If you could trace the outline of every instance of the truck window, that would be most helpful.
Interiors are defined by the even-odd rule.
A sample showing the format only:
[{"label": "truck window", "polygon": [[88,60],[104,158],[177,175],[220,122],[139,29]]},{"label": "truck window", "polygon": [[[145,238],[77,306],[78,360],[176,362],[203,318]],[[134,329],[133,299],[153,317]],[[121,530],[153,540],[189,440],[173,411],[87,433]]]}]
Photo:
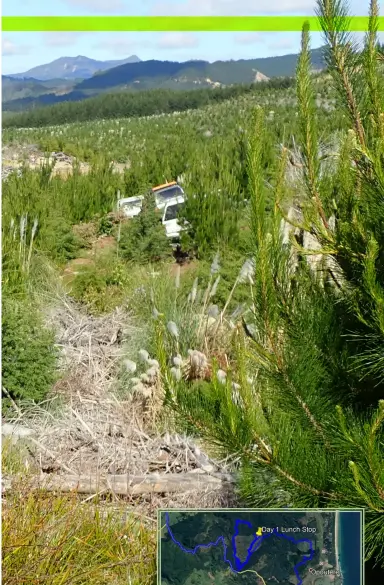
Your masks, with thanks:
[{"label": "truck window", "polygon": [[178,213],[182,205],[183,204],[174,204],[168,206],[165,215],[164,221],[168,221],[172,220],[177,219]]},{"label": "truck window", "polygon": [[175,186],[156,193],[155,194],[157,199],[164,201],[171,199],[178,196],[182,195],[183,193],[180,187],[179,186]]},{"label": "truck window", "polygon": [[138,199],[133,200],[126,202],[123,203],[123,207],[131,208],[134,207],[141,206],[142,204],[142,200],[138,198]]}]

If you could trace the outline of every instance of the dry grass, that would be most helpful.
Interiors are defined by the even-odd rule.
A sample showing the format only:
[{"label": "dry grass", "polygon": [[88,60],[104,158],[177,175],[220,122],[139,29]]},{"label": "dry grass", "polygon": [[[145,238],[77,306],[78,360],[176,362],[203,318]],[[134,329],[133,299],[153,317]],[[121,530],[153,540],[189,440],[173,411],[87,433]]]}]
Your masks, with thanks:
[{"label": "dry grass", "polygon": [[47,311],[47,321],[55,326],[61,357],[62,377],[45,403],[38,405],[24,405],[22,410],[15,405],[15,416],[8,419],[8,423],[30,429],[33,433],[20,441],[12,437],[4,442],[2,454],[4,484],[10,476],[18,478],[10,491],[3,492],[3,581],[10,585],[47,583],[51,585],[68,584],[114,584],[150,585],[155,582],[156,515],[158,507],[201,507],[232,506],[234,495],[226,490],[208,490],[201,482],[201,489],[172,494],[152,493],[135,496],[120,496],[113,492],[81,495],[74,492],[67,494],[31,489],[33,477],[39,476],[47,478],[66,474],[104,477],[110,474],[143,475],[155,474],[170,475],[196,470],[207,473],[229,471],[232,465],[227,461],[216,462],[209,459],[189,437],[181,436],[174,432],[170,422],[162,418],[161,431],[156,416],[145,416],[148,409],[153,412],[153,402],[140,400],[127,390],[122,397],[117,393],[116,380],[124,351],[124,345],[142,334],[122,308],[105,317],[92,317],[84,313],[68,297],[63,297],[56,307]]},{"label": "dry grass", "polygon": [[[177,472],[193,470],[193,457],[185,464],[185,445],[180,443],[178,436],[167,433],[162,437],[155,416],[146,416],[148,410],[153,411],[158,402],[156,392],[161,393],[161,389],[155,382],[153,395],[146,399],[135,397],[127,388],[123,394],[117,382],[126,345],[143,333],[132,324],[132,318],[121,309],[103,317],[92,317],[80,310],[67,296],[59,305],[48,311],[47,322],[55,326],[58,346],[60,347],[62,376],[53,389],[51,397],[42,405],[24,405],[9,422],[13,424],[21,424],[33,430],[34,447],[33,452],[35,469],[42,473],[103,474],[114,474],[129,473],[137,475],[153,471]],[[169,426],[162,420],[162,428]],[[60,407],[54,407],[58,401]]]}]

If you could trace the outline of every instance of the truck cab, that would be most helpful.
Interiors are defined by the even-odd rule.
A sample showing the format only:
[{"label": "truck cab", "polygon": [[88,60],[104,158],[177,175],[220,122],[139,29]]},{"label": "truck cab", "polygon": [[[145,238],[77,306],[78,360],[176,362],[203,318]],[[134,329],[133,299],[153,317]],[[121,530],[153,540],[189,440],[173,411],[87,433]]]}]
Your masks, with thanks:
[{"label": "truck cab", "polygon": [[177,182],[172,182],[167,184],[152,188],[152,191],[155,195],[157,207],[159,209],[164,209],[167,203],[176,198],[184,196],[184,192],[180,185],[177,184]]}]

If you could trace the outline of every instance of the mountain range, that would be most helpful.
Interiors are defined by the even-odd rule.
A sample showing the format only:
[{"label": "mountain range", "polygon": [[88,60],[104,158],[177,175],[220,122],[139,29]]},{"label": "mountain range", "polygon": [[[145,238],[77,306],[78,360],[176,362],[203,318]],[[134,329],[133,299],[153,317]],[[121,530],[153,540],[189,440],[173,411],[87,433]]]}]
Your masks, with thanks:
[{"label": "mountain range", "polygon": [[76,80],[89,78],[99,71],[104,71],[124,64],[140,62],[139,56],[133,55],[129,57],[121,60],[112,60],[102,61],[91,59],[85,56],[69,57],[62,57],[49,63],[34,67],[23,73],[12,74],[7,76],[20,79],[31,78],[41,81],[45,81],[55,79]]},{"label": "mountain range", "polygon": [[[79,101],[106,92],[147,90],[159,88],[176,90],[181,89],[185,90],[209,87],[222,87],[234,85],[255,83],[275,77],[294,77],[298,58],[297,53],[282,56],[243,60],[217,61],[211,63],[203,60],[195,60],[180,62],[152,60],[142,61],[135,55],[120,61],[97,61],[83,57],[68,58],[63,57],[45,65],[38,66],[24,73],[2,76],[3,93],[2,98],[3,111],[20,111],[36,107],[68,101]],[[316,72],[325,68],[322,47],[311,50],[312,67]]]}]

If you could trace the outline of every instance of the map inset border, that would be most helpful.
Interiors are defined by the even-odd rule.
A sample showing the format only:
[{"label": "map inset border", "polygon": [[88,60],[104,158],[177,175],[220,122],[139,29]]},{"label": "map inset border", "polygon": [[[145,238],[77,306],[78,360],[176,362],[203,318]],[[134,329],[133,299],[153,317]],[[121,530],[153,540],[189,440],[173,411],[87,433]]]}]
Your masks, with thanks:
[{"label": "map inset border", "polygon": [[[324,514],[335,513],[337,522],[338,513],[347,512],[357,512],[360,516],[360,542],[361,546],[360,557],[360,585],[365,585],[364,564],[365,555],[364,528],[365,509],[359,508],[206,508],[163,508],[158,510],[157,519],[158,549],[157,547],[157,584],[161,585],[161,537],[163,529],[167,526],[167,522],[168,514],[173,513],[194,514],[198,513],[203,514],[215,513],[252,514],[262,513],[281,514],[293,513],[299,514],[322,513]],[[234,561],[233,565],[226,557],[226,547],[224,536],[218,537],[217,541],[194,546],[194,550],[184,549],[183,545],[179,542],[170,534],[176,545],[187,553],[194,554],[201,548],[208,548],[222,544],[224,554],[223,561],[227,563],[233,572],[239,572],[246,564],[251,554],[257,551],[264,537],[265,538],[269,535],[260,533],[258,538],[253,540],[247,552],[247,557],[246,561],[238,559],[236,552],[236,547],[233,546]],[[232,536],[232,544],[238,533],[238,528],[239,524],[245,524],[251,527],[250,523],[245,520],[235,519],[234,528],[234,532]],[[299,583],[301,579],[299,578],[298,567],[305,563],[302,562],[293,567]],[[313,556],[314,551],[310,545],[309,557],[304,559],[309,562]],[[302,542],[306,541],[310,544],[310,540],[303,538],[295,539],[295,542]],[[279,534],[277,535],[293,542],[293,539],[286,535]],[[335,553],[338,561],[340,555],[340,550],[338,546]],[[336,529],[336,539],[338,531]]]}]

